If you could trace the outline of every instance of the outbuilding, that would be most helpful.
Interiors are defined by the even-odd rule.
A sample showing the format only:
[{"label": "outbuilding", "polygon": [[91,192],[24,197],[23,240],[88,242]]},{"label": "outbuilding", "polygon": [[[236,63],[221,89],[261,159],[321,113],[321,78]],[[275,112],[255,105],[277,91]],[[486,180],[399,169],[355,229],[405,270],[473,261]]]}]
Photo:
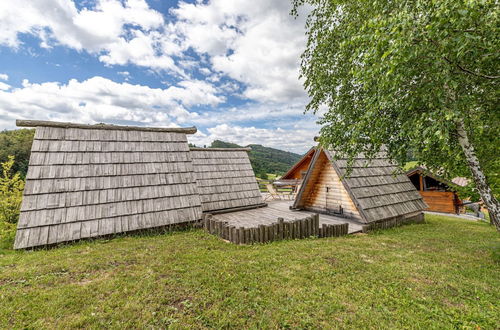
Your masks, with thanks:
[{"label": "outbuilding", "polygon": [[460,199],[457,194],[454,183],[450,183],[422,167],[416,167],[406,172],[406,174],[420,194],[428,206],[426,210],[431,211],[447,213],[459,213],[462,204]]},{"label": "outbuilding", "polygon": [[389,161],[384,153],[378,153],[374,159],[370,160],[366,158],[361,154],[355,159],[350,174],[348,170],[348,161],[344,159],[336,159],[332,151],[319,148],[315,153],[294,203],[293,208],[335,215],[353,219],[365,224],[369,229],[376,228],[384,228],[404,223],[423,221],[423,211],[427,206],[418,192],[405,174]]}]

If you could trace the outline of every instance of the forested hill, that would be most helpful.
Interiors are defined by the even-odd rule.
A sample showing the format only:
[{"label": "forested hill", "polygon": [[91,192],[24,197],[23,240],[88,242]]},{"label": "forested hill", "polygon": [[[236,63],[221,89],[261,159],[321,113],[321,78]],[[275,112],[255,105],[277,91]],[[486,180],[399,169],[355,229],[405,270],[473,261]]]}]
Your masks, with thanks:
[{"label": "forested hill", "polygon": [[[272,173],[282,175],[303,156],[298,154],[256,144],[251,144],[245,147],[253,148],[249,155],[252,166],[256,174],[262,178],[266,176],[263,174]],[[243,147],[236,144],[217,140],[212,142],[210,147],[217,148],[234,148]]]}]

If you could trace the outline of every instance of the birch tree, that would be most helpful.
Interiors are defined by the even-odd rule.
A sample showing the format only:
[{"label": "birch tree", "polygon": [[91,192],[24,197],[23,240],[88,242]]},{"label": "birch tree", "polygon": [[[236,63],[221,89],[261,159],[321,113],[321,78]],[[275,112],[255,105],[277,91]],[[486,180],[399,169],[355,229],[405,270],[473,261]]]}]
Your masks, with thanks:
[{"label": "birch tree", "polygon": [[500,85],[500,39],[499,2],[495,0],[379,0],[363,1],[341,0],[292,0],[294,5],[293,14],[297,15],[299,6],[305,5],[311,10],[306,23],[308,42],[302,57],[301,71],[310,100],[306,110],[324,113],[321,118],[320,142],[325,146],[339,151],[343,156],[352,157],[362,149],[372,156],[385,144],[390,157],[401,164],[407,162],[407,155],[411,151],[421,164],[447,178],[464,175],[472,179],[478,192],[488,209],[491,218],[500,232],[499,180],[500,164]]}]

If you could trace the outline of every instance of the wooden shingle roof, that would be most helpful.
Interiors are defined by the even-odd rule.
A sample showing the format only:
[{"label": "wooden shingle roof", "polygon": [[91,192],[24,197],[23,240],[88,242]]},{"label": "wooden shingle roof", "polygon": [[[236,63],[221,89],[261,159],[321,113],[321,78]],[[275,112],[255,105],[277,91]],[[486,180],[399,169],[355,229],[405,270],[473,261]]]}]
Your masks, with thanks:
[{"label": "wooden shingle roof", "polygon": [[220,148],[215,149],[205,148],[191,148],[191,152],[198,189],[201,199],[203,212],[205,212],[242,207],[262,205],[263,201],[247,152],[250,148],[234,148],[230,149]]},{"label": "wooden shingle roof", "polygon": [[47,245],[67,241],[197,220],[201,219],[201,202],[197,190],[186,134],[195,132],[196,128],[148,128],[106,125],[86,125],[30,121],[18,123],[18,126],[35,126],[36,130],[15,242],[15,249]]},{"label": "wooden shingle roof", "polygon": [[[335,170],[342,179],[342,183],[348,192],[352,200],[356,206],[364,222],[368,223],[375,222],[423,211],[427,206],[420,195],[406,175],[387,159],[385,153],[378,153],[374,159],[369,160],[361,154],[355,159],[350,173],[347,173],[348,161],[345,159],[335,159],[334,154],[330,151],[322,149],[328,158]],[[307,175],[300,190],[305,190],[307,183]],[[311,171],[314,166],[314,158],[313,163],[308,170]],[[300,201],[296,201],[297,206]]]}]

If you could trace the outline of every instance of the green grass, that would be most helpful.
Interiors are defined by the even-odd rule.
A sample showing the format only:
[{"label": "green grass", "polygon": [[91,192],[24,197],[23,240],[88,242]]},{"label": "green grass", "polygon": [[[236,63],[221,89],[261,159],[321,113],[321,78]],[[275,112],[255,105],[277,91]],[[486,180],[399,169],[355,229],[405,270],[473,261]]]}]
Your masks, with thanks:
[{"label": "green grass", "polygon": [[158,235],[123,236],[108,240],[87,241],[50,250],[24,251],[0,250],[0,328],[28,328],[109,327],[116,328],[205,327],[264,328],[290,327],[313,328],[472,328],[495,329],[500,323],[500,237],[493,227],[483,223],[439,216],[426,216],[427,224],[412,225],[361,235],[338,238],[285,241],[253,246],[234,246],[198,230]]}]

